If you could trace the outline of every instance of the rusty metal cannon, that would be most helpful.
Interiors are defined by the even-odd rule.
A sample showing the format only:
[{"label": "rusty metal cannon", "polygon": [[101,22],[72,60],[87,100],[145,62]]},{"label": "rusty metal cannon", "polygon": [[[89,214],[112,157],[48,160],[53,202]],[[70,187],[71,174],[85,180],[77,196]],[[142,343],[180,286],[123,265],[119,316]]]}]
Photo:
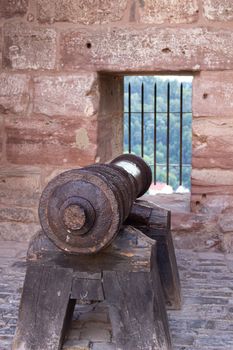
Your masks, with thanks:
[{"label": "rusty metal cannon", "polygon": [[136,199],[145,193],[150,185],[152,176],[150,168],[141,158],[127,154],[118,157],[108,164],[96,164],[62,173],[52,180],[43,191],[39,205],[39,215],[42,228],[31,240],[27,255],[27,268],[19,313],[19,318],[13,344],[12,350],[60,350],[71,321],[76,302],[82,301],[90,303],[103,302],[108,304],[113,336],[117,349],[124,350],[164,349],[171,350],[172,348],[165,306],[178,309],[181,303],[179,278],[170,229],[170,212],[150,202]]},{"label": "rusty metal cannon", "polygon": [[116,236],[122,224],[126,219],[136,198],[142,196],[148,189],[152,180],[151,168],[140,158],[130,154],[126,154],[118,157],[109,164],[96,164],[80,169],[74,169],[60,174],[49,183],[42,194],[39,206],[39,216],[42,228],[46,234],[59,248],[71,253],[95,253],[108,246]]}]

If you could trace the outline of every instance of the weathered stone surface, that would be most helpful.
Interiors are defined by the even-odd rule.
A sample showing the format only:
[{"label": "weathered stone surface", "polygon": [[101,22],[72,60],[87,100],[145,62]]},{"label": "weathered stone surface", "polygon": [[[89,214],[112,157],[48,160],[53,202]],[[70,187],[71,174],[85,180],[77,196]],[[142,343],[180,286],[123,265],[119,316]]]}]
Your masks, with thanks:
[{"label": "weathered stone surface", "polygon": [[6,23],[3,30],[4,36],[3,63],[4,67],[16,69],[51,69],[55,68],[56,60],[56,33],[54,29],[48,28],[31,27],[30,25],[23,23],[15,23]]},{"label": "weathered stone surface", "polygon": [[[231,253],[232,256],[233,248],[233,231],[231,232],[225,233],[222,238],[222,243],[221,245],[222,251],[226,252]],[[232,264],[231,266],[233,266]]]},{"label": "weathered stone surface", "polygon": [[[42,185],[43,189],[47,184],[47,183],[53,179],[55,177],[63,172],[73,169],[73,167],[65,167],[57,166],[59,167],[54,167],[48,166],[50,167],[44,167],[43,165],[44,175]],[[75,166],[75,168],[78,168],[78,166]]]},{"label": "weathered stone surface", "polygon": [[19,189],[15,190],[12,185],[12,189],[6,188],[1,187],[0,192],[0,202],[1,206],[7,206],[13,208],[17,206],[22,207],[35,209],[37,212],[40,195],[40,193],[30,189],[25,186],[25,189],[21,190]]},{"label": "weathered stone surface", "polygon": [[1,17],[5,18],[9,18],[12,17],[16,15],[22,15],[26,14],[28,7],[28,0],[1,0],[0,9],[0,19]]},{"label": "weathered stone surface", "polygon": [[[203,116],[212,116],[221,117],[219,116],[228,117],[226,116],[233,117],[233,72],[231,71],[229,72],[202,72],[199,76],[195,76],[193,83],[193,117]],[[226,58],[230,59],[231,53],[226,53]],[[232,54],[233,52],[232,48],[231,50]]]},{"label": "weathered stone surface", "polygon": [[232,232],[233,232],[233,226],[232,213],[230,214],[223,214],[219,216],[219,220],[218,223],[220,228],[223,233]]},{"label": "weathered stone surface", "polygon": [[212,230],[207,229],[207,221],[210,226],[210,221],[212,225],[216,225],[217,221],[217,216],[208,216],[203,214],[195,213],[180,213],[176,212],[178,213],[172,213],[171,220],[172,226],[172,230],[177,231],[186,231],[190,233],[192,232],[194,237],[193,236],[193,240],[198,239],[197,234],[197,232],[202,230],[202,231],[206,230],[207,232]]},{"label": "weathered stone surface", "polygon": [[123,152],[123,124],[122,120],[123,102],[123,82],[121,77],[109,76],[100,75],[100,100],[98,118],[98,151],[97,155],[100,162],[105,162],[117,156]]},{"label": "weathered stone surface", "polygon": [[153,195],[144,195],[142,198],[146,200],[154,203],[166,209],[171,210],[171,212],[176,213],[178,212],[183,213],[190,213],[190,193],[181,193],[183,194],[178,193],[168,194],[170,195],[160,193],[159,194]]},{"label": "weathered stone surface", "polygon": [[38,231],[40,227],[38,224],[34,223],[27,223],[27,224],[15,222],[0,222],[0,239],[3,240],[10,240],[14,241],[21,242],[29,241],[32,236]]},{"label": "weathered stone surface", "polygon": [[7,207],[3,208],[0,208],[0,221],[10,221],[26,223],[35,222],[37,221],[37,217],[36,212],[31,209],[12,207],[9,208]]},{"label": "weathered stone surface", "polygon": [[203,0],[203,5],[204,15],[207,19],[215,21],[232,21],[233,19],[233,4],[232,0]]},{"label": "weathered stone surface", "polygon": [[[203,184],[202,184],[198,181],[194,181],[194,183],[192,186],[192,195],[200,195],[204,194],[219,195],[233,195],[233,186],[229,185],[215,185],[207,184],[207,181],[203,182]],[[210,171],[212,170],[211,168]]]},{"label": "weathered stone surface", "polygon": [[233,196],[231,195],[211,195],[213,194],[208,195],[204,193],[203,194],[195,195],[193,194],[191,198],[191,211],[193,212],[197,212],[205,214],[205,213],[210,214],[217,214],[222,213],[229,214],[233,213]]},{"label": "weathered stone surface", "polygon": [[[74,166],[81,166],[93,163],[96,155],[96,120],[91,118],[87,119],[58,117],[49,118],[44,116],[37,116],[29,119],[23,118],[12,117],[6,118],[7,147],[6,152],[7,159],[10,163],[19,164],[29,164],[31,165],[42,164]],[[83,148],[83,139],[81,143],[77,135],[79,128],[88,130],[88,134],[89,144]]]},{"label": "weathered stone surface", "polygon": [[233,195],[233,174],[231,170],[219,169],[215,168],[211,169],[196,169],[192,168],[192,195],[212,194],[213,195]]},{"label": "weathered stone surface", "polygon": [[195,185],[199,185],[199,184],[204,186],[209,185],[210,187],[213,186],[233,186],[233,174],[231,170],[213,169],[192,169],[192,183]]},{"label": "weathered stone surface", "polygon": [[2,166],[0,170],[0,191],[9,190],[13,192],[18,190],[22,191],[27,190],[32,192],[37,193],[41,191],[41,169],[37,167],[27,166],[18,166],[8,165],[4,167]]},{"label": "weathered stone surface", "polygon": [[5,140],[4,125],[4,119],[1,115],[0,118],[0,161],[1,163],[4,159],[4,154],[5,156],[4,151]]},{"label": "weathered stone surface", "polygon": [[113,28],[104,30],[89,30],[81,29],[78,31],[65,31],[61,34],[60,49],[62,66],[68,69],[78,69],[82,67],[89,69],[126,71],[145,71],[168,70],[175,71],[179,70],[224,69],[233,69],[233,34],[231,30],[199,28],[169,28],[163,29],[159,28],[135,29],[129,29]]},{"label": "weathered stone surface", "polygon": [[38,0],[37,3],[38,20],[43,23],[64,22],[69,22],[87,24],[97,24],[113,22],[120,20],[123,16],[127,4],[127,0],[120,0],[116,1],[108,0],[72,0],[68,1],[64,0],[54,0],[50,1],[42,0]]},{"label": "weathered stone surface", "polygon": [[26,112],[29,104],[29,77],[23,74],[14,74],[1,73],[0,76],[0,113],[4,114],[9,112],[13,113],[17,113]]},{"label": "weathered stone surface", "polygon": [[76,143],[77,147],[81,150],[85,150],[89,147],[90,141],[89,139],[87,130],[84,128],[78,128],[80,129],[76,130]]},{"label": "weathered stone surface", "polygon": [[[217,222],[214,218],[213,219],[206,217],[205,219],[203,216],[203,221],[200,225],[192,219],[188,220],[187,224],[184,228],[183,231],[179,228],[172,231],[174,245],[176,249],[193,249],[198,250],[209,249],[213,248],[217,250],[221,249],[222,239],[221,235],[217,226]],[[179,217],[175,220],[177,220],[177,227],[179,227]]]},{"label": "weathered stone surface", "polygon": [[2,49],[3,43],[2,45],[3,40],[2,29],[2,27],[0,27],[0,67],[2,67]]},{"label": "weathered stone surface", "polygon": [[140,22],[147,23],[154,23],[158,24],[166,22],[175,23],[190,23],[195,21],[198,17],[198,6],[196,0],[183,0],[179,1],[169,0],[145,0],[140,2]]},{"label": "weathered stone surface", "polygon": [[35,95],[34,108],[34,112],[45,114],[50,116],[57,115],[63,115],[68,117],[81,115],[82,116],[90,117],[97,113],[98,103],[99,97],[97,79],[97,74],[87,73],[85,74],[71,74],[67,75],[61,74],[58,76],[46,76],[36,77],[34,80]]},{"label": "weathered stone surface", "polygon": [[213,168],[232,169],[233,159],[233,119],[228,117],[226,118],[209,117],[203,118],[193,118],[193,135],[192,139],[193,147],[192,160],[192,164],[193,168]]}]

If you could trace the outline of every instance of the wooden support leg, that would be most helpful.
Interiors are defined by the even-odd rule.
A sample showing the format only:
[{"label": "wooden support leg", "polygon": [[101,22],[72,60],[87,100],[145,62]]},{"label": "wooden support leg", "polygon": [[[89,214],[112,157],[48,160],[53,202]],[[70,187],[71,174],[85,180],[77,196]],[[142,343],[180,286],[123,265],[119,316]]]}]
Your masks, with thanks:
[{"label": "wooden support leg", "polygon": [[133,205],[130,215],[127,220],[127,222],[151,238],[157,241],[157,262],[166,304],[168,309],[181,309],[181,289],[179,275],[170,226],[170,212],[167,210],[147,201],[138,200]]},{"label": "wooden support leg", "polygon": [[56,266],[45,266],[39,263],[29,263],[26,274],[20,308],[17,328],[12,350],[57,350],[61,349],[66,323],[70,318],[75,303],[69,299],[71,290],[72,280],[72,269],[66,269]]},{"label": "wooden support leg", "polygon": [[158,284],[155,289],[153,282],[153,277],[150,272],[117,272],[112,271],[108,272],[104,272],[103,280],[105,296],[109,306],[109,313],[113,330],[113,335],[115,339],[118,350],[171,350],[171,345],[167,321],[166,312],[159,280],[159,276],[157,279]]},{"label": "wooden support leg", "polygon": [[170,309],[177,310],[181,309],[182,302],[180,281],[174,247],[170,230],[162,229],[155,229],[149,228],[147,231],[147,235],[157,241],[157,262],[161,280],[162,287],[167,308]]}]

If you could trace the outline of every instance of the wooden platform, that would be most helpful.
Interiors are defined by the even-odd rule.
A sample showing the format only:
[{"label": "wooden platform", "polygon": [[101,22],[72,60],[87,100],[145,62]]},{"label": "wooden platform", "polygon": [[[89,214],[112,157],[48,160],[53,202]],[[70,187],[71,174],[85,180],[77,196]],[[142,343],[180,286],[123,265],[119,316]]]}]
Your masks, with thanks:
[{"label": "wooden platform", "polygon": [[28,253],[28,264],[21,302],[17,329],[12,350],[57,350],[61,347],[71,320],[76,300],[93,302],[104,301],[108,304],[114,339],[119,350],[171,350],[171,344],[167,317],[156,257],[156,242],[134,228],[127,226],[122,228],[120,233],[113,243],[105,250],[99,254],[87,256],[77,256],[63,253],[57,248],[40,232],[31,243]]}]

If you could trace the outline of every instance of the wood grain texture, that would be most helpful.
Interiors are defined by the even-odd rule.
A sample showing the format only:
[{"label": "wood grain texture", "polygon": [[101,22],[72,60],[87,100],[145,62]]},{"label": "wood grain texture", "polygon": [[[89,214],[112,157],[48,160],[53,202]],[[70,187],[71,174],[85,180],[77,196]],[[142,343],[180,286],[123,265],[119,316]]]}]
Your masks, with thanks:
[{"label": "wood grain texture", "polygon": [[179,275],[171,232],[170,211],[160,207],[152,202],[137,200],[133,205],[130,215],[127,220],[127,221],[146,235],[157,242],[157,253],[156,258],[165,300],[168,309],[180,309],[182,301]]},{"label": "wood grain texture", "polygon": [[28,350],[53,350],[61,348],[65,327],[65,323],[69,318],[66,311],[72,307],[69,304],[69,299],[72,281],[72,269],[64,269],[57,266],[46,266],[41,262],[35,263],[30,263],[27,269],[22,296],[21,300],[17,330],[14,340],[13,346],[13,350],[23,349]]}]

